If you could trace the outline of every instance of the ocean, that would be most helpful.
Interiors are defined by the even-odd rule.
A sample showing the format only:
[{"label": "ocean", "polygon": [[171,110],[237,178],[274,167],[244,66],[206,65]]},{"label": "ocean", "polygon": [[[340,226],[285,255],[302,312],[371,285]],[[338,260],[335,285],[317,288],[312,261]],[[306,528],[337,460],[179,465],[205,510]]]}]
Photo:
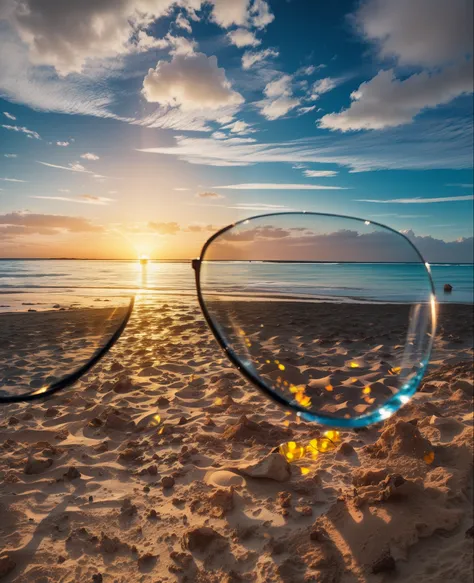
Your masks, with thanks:
[{"label": "ocean", "polygon": [[[245,262],[214,262],[203,267],[202,284],[204,294],[209,293],[263,298],[288,297],[328,301],[410,302],[429,298],[429,288],[423,266],[412,264],[349,264]],[[68,260],[5,260],[0,260],[0,311],[36,310],[49,309],[55,304],[73,301],[82,302],[81,298],[105,298],[119,295],[152,294],[195,296],[195,281],[191,262],[151,261],[143,267],[136,261]],[[472,264],[431,264],[431,270],[438,302],[472,303],[474,299],[474,269]],[[454,287],[452,293],[444,293],[443,286],[448,283]]]}]

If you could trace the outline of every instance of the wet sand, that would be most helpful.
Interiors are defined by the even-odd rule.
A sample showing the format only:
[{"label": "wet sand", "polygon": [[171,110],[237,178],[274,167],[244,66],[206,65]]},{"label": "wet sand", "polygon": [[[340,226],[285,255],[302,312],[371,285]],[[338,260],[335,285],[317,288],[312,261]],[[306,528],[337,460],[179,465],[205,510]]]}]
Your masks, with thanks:
[{"label": "wet sand", "polygon": [[[301,420],[264,397],[234,370],[213,340],[194,301],[168,298],[138,302],[123,336],[109,354],[77,384],[50,399],[31,404],[13,404],[0,408],[0,580],[10,583],[136,582],[233,583],[241,581],[299,583],[381,583],[385,581],[472,583],[472,389],[472,306],[441,305],[437,338],[428,372],[418,394],[397,415],[369,429],[332,434],[334,449],[294,459],[291,464],[274,449],[290,441],[302,446],[321,436],[325,429]],[[393,369],[407,331],[401,308],[381,307],[371,326],[359,325],[369,317],[359,308],[340,308],[330,322],[329,312],[293,311],[291,317],[282,320],[283,306],[274,306],[268,314],[255,304],[249,323],[265,323],[263,330],[246,330],[248,341],[274,354],[277,348],[286,373],[303,374],[311,368],[334,376],[339,369],[341,391],[355,357],[362,366],[351,369],[355,379],[382,373],[376,368],[385,359]],[[33,359],[17,367],[27,387]],[[285,326],[297,326],[301,333],[288,339]],[[43,376],[54,360],[45,360]],[[54,346],[54,337],[43,340]]]}]

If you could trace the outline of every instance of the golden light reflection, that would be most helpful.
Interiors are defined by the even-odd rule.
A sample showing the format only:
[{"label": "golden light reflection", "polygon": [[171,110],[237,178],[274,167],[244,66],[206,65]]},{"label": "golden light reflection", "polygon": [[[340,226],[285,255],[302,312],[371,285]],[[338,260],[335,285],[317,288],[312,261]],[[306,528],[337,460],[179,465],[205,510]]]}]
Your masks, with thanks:
[{"label": "golden light reflection", "polygon": [[426,453],[423,458],[426,464],[427,463],[428,465],[432,464],[435,458],[435,455],[433,451]]}]

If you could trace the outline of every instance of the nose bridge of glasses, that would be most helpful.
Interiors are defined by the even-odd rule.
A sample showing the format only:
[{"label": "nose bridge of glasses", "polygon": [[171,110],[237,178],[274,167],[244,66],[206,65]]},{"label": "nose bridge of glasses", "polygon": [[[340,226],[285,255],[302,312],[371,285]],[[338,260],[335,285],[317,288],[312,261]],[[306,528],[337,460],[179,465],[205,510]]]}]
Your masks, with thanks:
[{"label": "nose bridge of glasses", "polygon": [[196,259],[192,259],[191,264],[192,268],[194,271],[198,271],[200,266],[201,260],[200,258],[194,258]]}]

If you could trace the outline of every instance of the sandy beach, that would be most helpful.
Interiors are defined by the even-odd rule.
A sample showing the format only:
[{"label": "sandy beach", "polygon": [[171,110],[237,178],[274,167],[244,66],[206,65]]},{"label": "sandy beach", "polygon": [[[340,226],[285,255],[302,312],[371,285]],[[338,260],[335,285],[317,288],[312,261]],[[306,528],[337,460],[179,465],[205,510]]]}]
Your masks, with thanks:
[{"label": "sandy beach", "polygon": [[[323,438],[325,429],[299,419],[267,399],[240,376],[216,345],[194,300],[176,297],[139,298],[125,332],[110,353],[79,382],[50,399],[30,404],[12,404],[0,408],[0,581],[7,583],[239,583],[381,583],[387,581],[472,583],[473,527],[472,488],[473,426],[472,305],[440,304],[437,336],[427,375],[414,399],[392,418],[367,429],[330,434],[333,446],[327,451],[307,450],[309,442]],[[382,396],[391,388],[388,371],[395,365],[407,330],[403,306],[377,306],[367,327],[367,306],[342,305],[332,315],[321,307],[308,319],[306,305],[293,306],[291,325],[302,332],[285,345],[286,327],[274,316],[284,308],[254,303],[251,322],[266,321],[268,328],[245,331],[243,343],[250,352],[258,346],[263,359],[261,373],[273,378],[265,356],[278,350],[289,384],[301,382],[312,386],[310,398],[344,414],[371,406],[360,388],[371,382]],[[28,386],[34,361],[26,359],[10,372],[10,379]],[[18,350],[4,325],[1,330],[2,363],[8,360],[8,350]],[[54,352],[42,360],[41,381],[56,373]],[[275,449],[287,442],[295,442],[291,464]],[[65,313],[55,312],[49,334],[53,334]],[[53,318],[50,313],[36,313],[35,318]],[[320,392],[329,385],[341,390]],[[51,346],[51,338],[43,338],[44,346]]]}]

